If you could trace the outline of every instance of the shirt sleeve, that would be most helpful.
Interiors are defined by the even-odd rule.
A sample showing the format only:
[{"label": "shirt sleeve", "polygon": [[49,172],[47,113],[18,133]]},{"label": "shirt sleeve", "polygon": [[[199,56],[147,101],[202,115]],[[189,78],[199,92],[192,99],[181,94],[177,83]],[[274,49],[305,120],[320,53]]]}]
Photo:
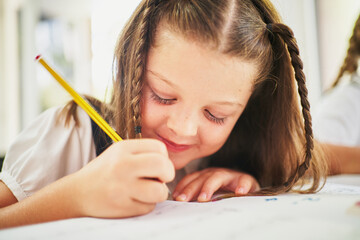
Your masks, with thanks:
[{"label": "shirt sleeve", "polygon": [[356,83],[351,83],[346,85],[342,85],[333,90],[329,95],[325,96],[317,107],[317,110],[314,115],[314,136],[320,141],[328,143],[350,146],[360,146],[360,85]]},{"label": "shirt sleeve", "polygon": [[45,186],[65,176],[77,171],[87,164],[92,159],[96,157],[95,148],[92,136],[91,123],[89,117],[81,108],[77,108],[78,124],[72,118],[66,127],[64,118],[58,117],[63,108],[59,107],[47,110],[43,113],[34,121],[20,133],[15,141],[10,147],[6,155],[1,173],[0,178],[8,187],[19,201],[31,195]]}]

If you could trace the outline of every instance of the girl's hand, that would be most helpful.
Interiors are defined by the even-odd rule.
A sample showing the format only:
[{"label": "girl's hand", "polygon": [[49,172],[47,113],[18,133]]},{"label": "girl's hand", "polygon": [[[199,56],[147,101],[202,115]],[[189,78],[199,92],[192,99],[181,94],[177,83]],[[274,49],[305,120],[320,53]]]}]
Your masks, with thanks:
[{"label": "girl's hand", "polygon": [[201,202],[209,201],[213,195],[217,190],[224,190],[233,192],[238,195],[242,195],[260,190],[260,187],[258,183],[255,178],[248,174],[224,168],[208,168],[201,171],[195,172],[184,177],[178,184],[175,189],[173,194],[173,198],[178,201],[189,201],[197,199],[200,203]]},{"label": "girl's hand", "polygon": [[77,189],[77,204],[79,207],[82,215],[87,216],[113,218],[118,218],[139,215],[147,213],[154,209],[156,203],[164,201],[168,198],[168,189],[165,183],[171,181],[175,175],[174,167],[168,156],[166,147],[162,142],[151,139],[139,139],[135,140],[127,140],[115,143],[111,146],[99,156],[78,172],[74,174],[73,184]]}]

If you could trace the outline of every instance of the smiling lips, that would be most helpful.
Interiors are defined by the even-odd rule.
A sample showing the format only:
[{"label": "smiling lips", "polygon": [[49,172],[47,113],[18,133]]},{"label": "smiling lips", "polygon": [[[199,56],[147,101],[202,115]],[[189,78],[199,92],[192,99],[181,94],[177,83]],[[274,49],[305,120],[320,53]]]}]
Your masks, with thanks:
[{"label": "smiling lips", "polygon": [[190,145],[177,144],[158,135],[159,139],[160,140],[164,143],[169,151],[176,152],[181,152],[187,150],[192,146]]}]

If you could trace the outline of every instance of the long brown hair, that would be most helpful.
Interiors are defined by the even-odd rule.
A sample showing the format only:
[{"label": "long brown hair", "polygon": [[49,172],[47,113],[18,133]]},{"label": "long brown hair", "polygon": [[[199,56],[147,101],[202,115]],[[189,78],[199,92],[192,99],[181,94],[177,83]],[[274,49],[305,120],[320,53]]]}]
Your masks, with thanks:
[{"label": "long brown hair", "polygon": [[[320,150],[314,148],[310,111],[302,63],[293,33],[289,27],[281,23],[280,17],[271,3],[267,0],[147,0],[143,0],[136,9],[119,38],[114,58],[114,90],[112,99],[105,114],[113,123],[123,138],[136,138],[135,128],[141,125],[141,115],[140,102],[142,85],[148,50],[153,43],[157,27],[161,21],[171,30],[181,34],[186,38],[203,43],[212,43],[224,54],[232,55],[257,64],[259,70],[252,95],[245,110],[237,122],[225,145],[216,153],[210,157],[212,165],[221,165],[246,171],[255,176],[263,188],[263,193],[278,193],[290,190],[299,179],[303,179],[305,174],[313,178],[312,184],[306,192],[312,192],[318,189],[321,178],[325,176],[327,166],[319,154]],[[299,96],[302,109],[301,115],[299,104]]]},{"label": "long brown hair", "polygon": [[352,35],[349,40],[349,46],[348,48],[346,57],[344,59],[343,63],[335,80],[333,84],[332,83],[332,88],[336,86],[340,81],[340,80],[345,73],[347,73],[351,74],[357,71],[358,67],[358,64],[360,56],[360,13],[354,25],[353,31]]}]

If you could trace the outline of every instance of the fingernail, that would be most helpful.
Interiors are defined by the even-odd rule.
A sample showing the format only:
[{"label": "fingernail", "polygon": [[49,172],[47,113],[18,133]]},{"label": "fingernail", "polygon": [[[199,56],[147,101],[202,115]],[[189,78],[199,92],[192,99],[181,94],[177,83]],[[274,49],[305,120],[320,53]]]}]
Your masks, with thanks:
[{"label": "fingernail", "polygon": [[239,194],[245,194],[245,189],[241,187],[237,189],[236,193]]},{"label": "fingernail", "polygon": [[176,200],[181,201],[186,201],[187,196],[184,194],[179,195],[176,199]]},{"label": "fingernail", "polygon": [[207,194],[205,193],[201,193],[198,198],[198,201],[207,201]]}]

